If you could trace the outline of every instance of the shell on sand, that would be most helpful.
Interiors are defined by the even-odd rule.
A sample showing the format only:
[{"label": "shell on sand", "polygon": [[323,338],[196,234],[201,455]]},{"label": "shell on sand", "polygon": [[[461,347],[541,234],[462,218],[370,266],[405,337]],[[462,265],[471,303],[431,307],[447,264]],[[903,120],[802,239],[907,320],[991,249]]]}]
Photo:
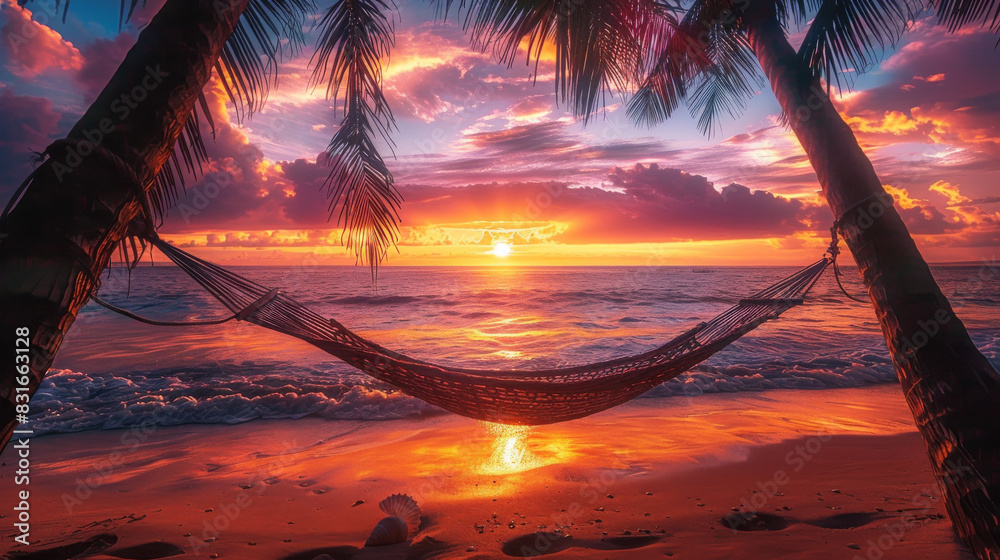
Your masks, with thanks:
[{"label": "shell on sand", "polygon": [[405,521],[410,531],[415,532],[419,526],[420,522],[420,508],[413,498],[405,494],[393,494],[380,502],[378,505],[381,510],[388,515],[401,518]]},{"label": "shell on sand", "polygon": [[388,516],[379,521],[366,541],[365,546],[381,546],[395,544],[405,541],[408,536],[407,522],[402,518],[395,516]]}]

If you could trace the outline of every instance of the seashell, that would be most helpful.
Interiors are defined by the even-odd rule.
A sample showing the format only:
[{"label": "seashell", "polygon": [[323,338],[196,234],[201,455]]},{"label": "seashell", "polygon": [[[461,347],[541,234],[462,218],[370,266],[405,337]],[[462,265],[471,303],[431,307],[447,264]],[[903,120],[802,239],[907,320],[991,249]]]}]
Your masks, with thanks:
[{"label": "seashell", "polygon": [[406,541],[409,533],[406,520],[396,516],[388,516],[379,521],[373,530],[365,543],[365,547],[372,546],[382,546],[395,544]]},{"label": "seashell", "polygon": [[388,515],[402,518],[406,523],[410,532],[416,533],[420,523],[420,508],[413,498],[405,494],[394,494],[381,501],[378,505],[381,510]]}]

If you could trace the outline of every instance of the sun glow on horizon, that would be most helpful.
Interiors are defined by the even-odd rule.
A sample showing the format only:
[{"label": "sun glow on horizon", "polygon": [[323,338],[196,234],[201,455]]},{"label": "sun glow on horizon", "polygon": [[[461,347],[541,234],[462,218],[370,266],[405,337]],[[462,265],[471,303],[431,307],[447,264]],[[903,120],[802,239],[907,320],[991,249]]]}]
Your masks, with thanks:
[{"label": "sun glow on horizon", "polygon": [[498,257],[503,258],[510,256],[514,251],[513,246],[510,242],[504,241],[497,241],[493,246],[491,250],[487,251],[487,254],[492,254]]}]

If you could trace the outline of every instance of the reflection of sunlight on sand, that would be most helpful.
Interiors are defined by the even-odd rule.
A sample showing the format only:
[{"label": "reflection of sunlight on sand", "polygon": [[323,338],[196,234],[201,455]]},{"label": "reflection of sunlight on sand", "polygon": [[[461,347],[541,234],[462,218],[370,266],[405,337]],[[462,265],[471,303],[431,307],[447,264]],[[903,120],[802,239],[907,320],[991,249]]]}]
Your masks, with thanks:
[{"label": "reflection of sunlight on sand", "polygon": [[523,472],[557,462],[557,457],[548,452],[540,456],[531,451],[528,446],[527,438],[531,432],[531,427],[480,422],[495,438],[492,444],[492,452],[488,459],[478,467],[478,472],[485,474],[510,474]]}]

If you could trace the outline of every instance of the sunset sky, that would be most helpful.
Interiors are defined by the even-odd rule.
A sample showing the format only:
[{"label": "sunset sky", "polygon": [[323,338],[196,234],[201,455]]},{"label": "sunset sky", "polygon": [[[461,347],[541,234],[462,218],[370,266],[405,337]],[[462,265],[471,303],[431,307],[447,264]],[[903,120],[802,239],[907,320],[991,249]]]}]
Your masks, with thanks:
[{"label": "sunset sky", "polygon": [[[556,103],[551,64],[504,66],[470,48],[460,26],[437,20],[426,2],[400,1],[396,25],[396,47],[385,67],[386,94],[398,121],[394,159],[383,150],[403,198],[400,252],[391,252],[387,265],[578,265],[804,264],[818,258],[828,242],[831,212],[819,196],[815,175],[791,132],[777,123],[778,105],[766,84],[739,119],[727,119],[710,139],[703,136],[685,110],[655,128],[638,127],[627,120],[620,95],[609,97],[606,111],[585,127]],[[856,78],[853,91],[836,92],[835,103],[856,132],[929,262],[993,259],[1000,242],[1000,52],[995,34],[975,29],[951,36],[927,20],[918,23],[877,67]],[[216,83],[208,96],[216,110],[217,140],[209,143],[211,175],[192,186],[161,227],[161,235],[208,259],[239,264],[351,264],[320,187],[329,170],[315,162],[335,131],[340,116],[321,88],[307,88],[315,33],[309,32],[305,51],[281,65],[279,89],[272,91],[265,109],[241,124]],[[0,71],[0,191],[4,202],[30,171],[29,156],[64,135],[99,92],[136,39],[138,30],[163,2],[153,0],[119,33],[117,1],[73,0],[66,24],[53,13],[53,0],[37,0],[23,10],[12,0],[1,0],[2,67]],[[226,177],[224,189],[204,183]],[[30,36],[28,44],[10,39]]]}]

